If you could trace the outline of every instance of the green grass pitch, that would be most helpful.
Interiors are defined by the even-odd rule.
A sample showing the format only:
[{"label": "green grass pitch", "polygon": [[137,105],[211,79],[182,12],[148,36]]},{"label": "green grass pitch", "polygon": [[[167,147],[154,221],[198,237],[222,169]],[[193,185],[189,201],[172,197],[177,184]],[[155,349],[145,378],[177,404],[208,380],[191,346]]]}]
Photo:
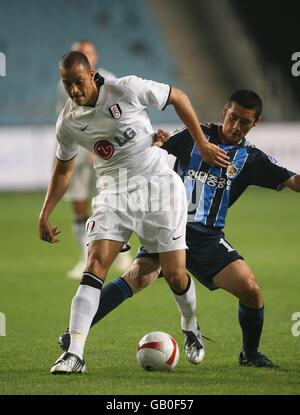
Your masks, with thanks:
[{"label": "green grass pitch", "polygon": [[[206,341],[206,355],[201,365],[191,365],[184,355],[179,312],[165,281],[161,279],[134,297],[126,301],[91,330],[85,348],[87,371],[83,376],[52,376],[49,370],[61,352],[56,340],[68,325],[71,301],[80,282],[65,278],[65,272],[73,266],[77,259],[77,248],[71,232],[71,209],[69,203],[61,201],[52,217],[52,224],[57,224],[62,231],[60,243],[51,245],[39,240],[37,230],[37,220],[45,193],[0,193],[1,265],[0,312],[4,314],[6,319],[5,335],[0,336],[1,363],[0,368],[0,395],[297,395],[300,391],[300,336],[292,335],[293,314],[300,311],[300,195],[288,190],[278,193],[257,188],[248,190],[231,209],[227,220],[226,237],[244,257],[253,270],[261,287],[265,303],[265,321],[260,350],[281,367],[276,370],[240,367],[237,362],[242,342],[237,316],[237,299],[222,290],[211,292],[197,282],[197,316],[203,334],[215,340],[214,344]],[[167,331],[177,340],[180,350],[179,362],[172,373],[143,372],[136,360],[136,347],[139,340],[144,334],[154,330]],[[107,281],[119,276],[112,267]],[[138,241],[134,236],[131,241],[134,253],[138,246]]]}]

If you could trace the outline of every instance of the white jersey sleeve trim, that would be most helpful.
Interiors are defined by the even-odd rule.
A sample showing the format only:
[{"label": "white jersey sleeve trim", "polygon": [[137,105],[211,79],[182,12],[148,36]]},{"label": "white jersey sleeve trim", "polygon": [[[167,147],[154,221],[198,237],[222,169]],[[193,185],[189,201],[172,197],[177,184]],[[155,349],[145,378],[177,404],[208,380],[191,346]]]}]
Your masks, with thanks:
[{"label": "white jersey sleeve trim", "polygon": [[74,142],[72,136],[67,133],[63,127],[63,112],[62,112],[59,117],[56,126],[56,136],[58,144],[57,147],[56,153],[56,157],[61,161],[69,161],[77,155],[79,151],[79,144],[78,144]]},{"label": "white jersey sleeve trim", "polygon": [[171,85],[169,85],[169,91],[166,102],[162,109],[162,111],[164,111],[168,104],[172,89]]}]

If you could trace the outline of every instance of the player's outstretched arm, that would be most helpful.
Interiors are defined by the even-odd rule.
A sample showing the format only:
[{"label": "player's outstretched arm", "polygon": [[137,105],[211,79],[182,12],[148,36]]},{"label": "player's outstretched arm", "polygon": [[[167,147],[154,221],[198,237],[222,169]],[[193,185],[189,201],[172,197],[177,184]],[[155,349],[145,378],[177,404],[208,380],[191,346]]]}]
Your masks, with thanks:
[{"label": "player's outstretched arm", "polygon": [[57,159],[56,160],[54,168],[50,181],[47,192],[42,209],[39,216],[38,226],[40,239],[50,243],[55,243],[60,241],[56,237],[60,232],[56,226],[52,227],[49,222],[49,217],[54,208],[63,195],[67,189],[69,185],[74,167],[75,157],[71,161],[64,162]]},{"label": "player's outstretched arm", "polygon": [[300,175],[298,174],[295,175],[290,178],[290,179],[285,182],[285,185],[291,189],[297,192],[300,192]]},{"label": "player's outstretched arm", "polygon": [[212,165],[216,165],[220,167],[226,167],[230,164],[228,160],[229,158],[224,150],[217,146],[209,142],[205,137],[200,125],[200,123],[187,95],[182,91],[176,88],[172,87],[168,103],[173,105],[178,116],[188,129],[195,142],[204,161]]}]

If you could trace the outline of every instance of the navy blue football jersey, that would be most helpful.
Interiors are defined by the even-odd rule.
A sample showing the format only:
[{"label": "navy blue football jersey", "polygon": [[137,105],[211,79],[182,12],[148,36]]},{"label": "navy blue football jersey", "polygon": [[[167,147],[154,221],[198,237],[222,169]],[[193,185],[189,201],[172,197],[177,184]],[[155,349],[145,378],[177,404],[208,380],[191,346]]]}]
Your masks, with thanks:
[{"label": "navy blue football jersey", "polygon": [[176,157],[174,169],[181,177],[184,183],[188,204],[188,222],[200,223],[205,226],[223,228],[228,208],[232,205],[249,185],[255,185],[267,188],[279,190],[283,187],[283,183],[295,174],[279,165],[274,159],[246,141],[245,137],[239,145],[226,145],[221,143],[219,137],[219,127],[217,124],[200,124],[206,138],[226,151],[230,159],[230,165],[226,168],[212,166],[204,162],[187,128],[176,130],[163,147],[165,149]]}]

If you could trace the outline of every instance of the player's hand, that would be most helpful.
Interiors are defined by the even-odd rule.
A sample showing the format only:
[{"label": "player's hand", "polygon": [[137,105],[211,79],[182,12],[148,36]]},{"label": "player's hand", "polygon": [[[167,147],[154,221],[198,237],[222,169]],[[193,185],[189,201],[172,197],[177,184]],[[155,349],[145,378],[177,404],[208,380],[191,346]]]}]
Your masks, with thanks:
[{"label": "player's hand", "polygon": [[169,139],[170,135],[171,134],[167,131],[160,129],[159,128],[155,135],[154,141],[152,145],[162,147],[163,144]]},{"label": "player's hand", "polygon": [[205,145],[205,147],[200,150],[199,151],[202,157],[203,161],[211,165],[215,165],[219,167],[226,167],[231,164],[230,163],[230,159],[226,152],[215,144],[210,143],[207,141]]},{"label": "player's hand", "polygon": [[41,218],[40,217],[38,226],[39,230],[39,237],[44,241],[51,243],[56,243],[60,241],[55,237],[62,231],[58,230],[57,226],[52,227],[47,220]]}]

